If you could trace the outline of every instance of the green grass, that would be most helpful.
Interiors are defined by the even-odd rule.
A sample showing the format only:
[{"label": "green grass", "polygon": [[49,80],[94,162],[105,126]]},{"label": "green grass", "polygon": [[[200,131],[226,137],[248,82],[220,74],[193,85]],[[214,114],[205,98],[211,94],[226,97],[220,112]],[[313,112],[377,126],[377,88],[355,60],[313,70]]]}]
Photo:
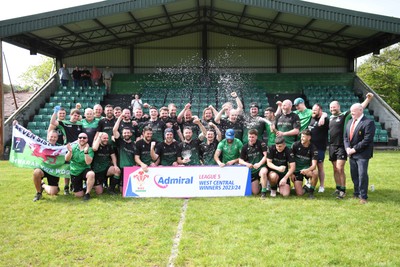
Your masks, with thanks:
[{"label": "green grass", "polygon": [[[327,191],[312,201],[304,197],[291,196],[287,199],[280,198],[261,200],[257,197],[215,198],[195,198],[189,200],[178,255],[175,261],[176,266],[400,266],[400,199],[398,174],[400,169],[397,165],[400,152],[376,152],[370,163],[370,184],[375,184],[375,191],[369,194],[369,204],[361,205],[350,197],[340,202],[330,195],[334,189],[330,162],[326,162],[327,179],[326,183]],[[0,163],[0,235],[2,239],[0,246],[0,266],[167,266],[183,203],[183,199],[124,199],[119,196],[95,196],[87,204],[73,197],[60,195],[55,197],[44,196],[43,200],[33,203],[34,189],[31,179],[31,170],[12,167],[6,160]],[[352,186],[347,163],[348,185],[348,195],[352,195]]]}]

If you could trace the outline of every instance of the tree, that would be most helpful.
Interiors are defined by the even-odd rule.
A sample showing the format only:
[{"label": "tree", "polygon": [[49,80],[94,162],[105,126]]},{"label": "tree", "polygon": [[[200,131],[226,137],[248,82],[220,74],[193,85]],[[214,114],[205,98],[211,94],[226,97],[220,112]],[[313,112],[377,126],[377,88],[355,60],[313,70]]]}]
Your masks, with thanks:
[{"label": "tree", "polygon": [[384,49],[382,53],[378,56],[373,56],[369,58],[359,67],[358,72],[359,77],[361,78],[375,91],[398,113],[400,113],[400,45],[398,44],[391,47]]},{"label": "tree", "polygon": [[53,65],[54,65],[53,59],[48,57],[42,56],[41,64],[34,66],[29,66],[27,70],[19,77],[24,83],[24,87],[27,87],[27,89],[32,90],[36,90],[40,88],[50,77]]}]

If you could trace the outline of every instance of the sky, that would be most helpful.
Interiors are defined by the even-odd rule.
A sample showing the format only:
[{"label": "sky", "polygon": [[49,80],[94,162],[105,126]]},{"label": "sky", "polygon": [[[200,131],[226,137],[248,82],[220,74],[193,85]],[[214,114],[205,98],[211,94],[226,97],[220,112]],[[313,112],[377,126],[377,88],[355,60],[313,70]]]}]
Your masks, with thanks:
[{"label": "sky", "polygon": [[[43,0],[38,1],[26,0],[13,0],[13,5],[2,5],[0,15],[0,21],[19,17],[37,14],[50,11],[76,6],[93,3],[102,1],[96,0],[69,0],[65,1]],[[308,0],[308,2],[312,2],[320,4],[328,5],[370,13],[400,18],[400,0]],[[19,48],[3,41],[3,50],[9,71],[10,76],[13,84],[18,84],[19,80],[18,77],[30,66],[40,64],[41,58],[39,54],[35,56],[31,56],[28,50]],[[5,64],[3,75],[4,83],[9,84],[9,80]]]}]

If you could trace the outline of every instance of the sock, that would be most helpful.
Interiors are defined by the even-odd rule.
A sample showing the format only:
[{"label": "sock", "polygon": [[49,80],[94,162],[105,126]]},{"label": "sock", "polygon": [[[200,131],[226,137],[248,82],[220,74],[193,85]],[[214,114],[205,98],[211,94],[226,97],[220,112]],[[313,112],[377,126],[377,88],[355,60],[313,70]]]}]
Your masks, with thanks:
[{"label": "sock", "polygon": [[118,186],[119,182],[119,178],[121,177],[117,176],[112,176],[114,177],[110,177],[110,186],[109,186],[112,191],[114,191],[116,187],[117,184]]},{"label": "sock", "polygon": [[262,188],[261,191],[263,193],[267,192],[267,189],[266,188]]},{"label": "sock", "polygon": [[341,191],[346,192],[346,187],[345,186],[341,186],[340,189]]},{"label": "sock", "polygon": [[64,190],[69,190],[69,185],[65,185],[64,188]]},{"label": "sock", "polygon": [[313,195],[315,188],[315,186],[311,186],[309,190],[311,195],[312,193]]},{"label": "sock", "polygon": [[336,189],[339,190],[340,190],[341,186],[340,185],[336,185]]},{"label": "sock", "polygon": [[271,186],[271,190],[277,190],[277,185],[273,185],[275,186]]}]

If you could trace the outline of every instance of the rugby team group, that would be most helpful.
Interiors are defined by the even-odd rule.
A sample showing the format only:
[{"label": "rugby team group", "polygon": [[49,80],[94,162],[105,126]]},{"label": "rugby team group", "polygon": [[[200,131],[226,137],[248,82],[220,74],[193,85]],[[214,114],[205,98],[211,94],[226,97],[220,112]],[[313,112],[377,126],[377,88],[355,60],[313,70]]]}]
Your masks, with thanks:
[{"label": "rugby team group", "polygon": [[[176,105],[171,103],[167,106],[158,108],[142,102],[136,94],[129,107],[124,108],[107,105],[103,108],[100,104],[95,104],[93,108],[86,108],[82,115],[79,107],[72,109],[67,120],[67,110],[57,105],[51,118],[47,139],[51,145],[65,145],[68,151],[64,158],[70,169],[70,178],[64,178],[64,194],[73,193],[84,200],[90,200],[92,190],[99,195],[105,192],[116,194],[122,191],[124,166],[139,166],[146,172],[148,167],[165,166],[183,166],[216,165],[222,167],[236,164],[245,165],[250,169],[252,193],[264,200],[268,195],[273,198],[279,194],[284,197],[290,196],[292,189],[298,197],[307,194],[310,199],[315,198],[314,191],[324,194],[325,178],[324,164],[325,152],[329,147],[329,159],[332,163],[336,189],[333,196],[342,200],[346,195],[346,178],[344,167],[348,157],[354,188],[353,196],[362,204],[367,203],[368,181],[368,160],[372,157],[374,129],[374,123],[362,114],[373,97],[371,93],[367,94],[364,102],[353,104],[349,111],[342,112],[338,100],[330,103],[330,114],[323,112],[321,105],[315,104],[311,109],[307,108],[304,99],[278,101],[276,111],[271,107],[264,109],[264,116],[260,116],[259,104],[254,102],[246,104],[246,109],[235,91],[230,94],[234,101],[223,104],[219,111],[212,106],[205,107],[201,118],[192,114],[190,102],[178,113]],[[58,195],[60,177],[56,177],[41,169],[34,169],[33,180],[37,192],[33,201],[41,200],[43,191],[50,195]],[[350,113],[352,118],[347,122],[346,118]],[[148,109],[148,114],[144,114],[144,108]],[[47,184],[43,182],[43,178],[47,178]]]}]

